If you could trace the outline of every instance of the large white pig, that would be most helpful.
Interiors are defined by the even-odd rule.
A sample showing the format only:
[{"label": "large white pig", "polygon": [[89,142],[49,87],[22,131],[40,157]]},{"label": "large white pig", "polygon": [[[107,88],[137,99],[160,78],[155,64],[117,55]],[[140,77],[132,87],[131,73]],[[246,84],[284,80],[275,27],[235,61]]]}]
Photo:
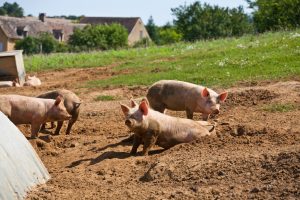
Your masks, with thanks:
[{"label": "large white pig", "polygon": [[147,98],[152,108],[160,112],[164,112],[166,108],[167,109],[178,111],[186,111],[187,118],[193,119],[193,113],[198,112],[202,113],[203,120],[207,120],[212,112],[213,113],[218,114],[220,111],[220,103],[225,101],[228,93],[226,92],[219,94],[212,90],[202,86],[186,82],[174,80],[162,80],[153,84],[148,90],[147,94]]},{"label": "large white pig", "polygon": [[31,137],[36,138],[40,129],[41,125],[46,122],[66,120],[70,119],[71,117],[64,106],[64,101],[62,97],[57,97],[56,100],[50,99],[44,99],[32,97],[23,96],[19,95],[0,95],[0,111],[4,113],[14,124],[31,124]]},{"label": "large white pig", "polygon": [[135,155],[140,144],[144,144],[143,149],[142,155],[147,155],[152,146],[155,144],[166,149],[180,143],[187,143],[199,138],[203,136],[210,135],[214,132],[215,126],[205,121],[195,121],[188,119],[180,118],[169,116],[151,109],[148,102],[144,99],[139,105],[132,101],[131,102],[131,107],[121,104],[122,110],[125,116],[125,124],[130,130],[134,132],[134,140],[132,149],[130,153]]}]

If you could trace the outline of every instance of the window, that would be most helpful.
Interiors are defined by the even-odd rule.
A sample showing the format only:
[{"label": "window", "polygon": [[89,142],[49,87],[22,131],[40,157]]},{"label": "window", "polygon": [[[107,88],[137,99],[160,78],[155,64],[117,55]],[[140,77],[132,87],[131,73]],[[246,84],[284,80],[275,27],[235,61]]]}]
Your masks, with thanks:
[{"label": "window", "polygon": [[3,43],[0,42],[0,52],[4,51],[3,50]]}]

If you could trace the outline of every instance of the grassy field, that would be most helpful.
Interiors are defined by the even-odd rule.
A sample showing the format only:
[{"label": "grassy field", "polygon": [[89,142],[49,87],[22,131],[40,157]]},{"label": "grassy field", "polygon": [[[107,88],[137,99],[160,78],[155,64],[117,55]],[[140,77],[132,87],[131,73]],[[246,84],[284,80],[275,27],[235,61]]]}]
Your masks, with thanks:
[{"label": "grassy field", "polygon": [[239,38],[231,38],[208,41],[201,41],[193,43],[178,43],[173,45],[157,47],[151,47],[143,49],[133,49],[113,51],[65,54],[39,55],[24,57],[26,69],[28,71],[38,71],[69,68],[88,68],[114,65],[113,71],[120,72],[124,70],[131,73],[121,74],[108,79],[90,81],[86,83],[86,87],[101,87],[109,85],[148,85],[156,81],[163,79],[176,79],[211,86],[220,86],[225,87],[230,86],[239,81],[251,81],[280,79],[300,76],[300,30],[285,32],[267,33],[255,36],[250,35]]}]

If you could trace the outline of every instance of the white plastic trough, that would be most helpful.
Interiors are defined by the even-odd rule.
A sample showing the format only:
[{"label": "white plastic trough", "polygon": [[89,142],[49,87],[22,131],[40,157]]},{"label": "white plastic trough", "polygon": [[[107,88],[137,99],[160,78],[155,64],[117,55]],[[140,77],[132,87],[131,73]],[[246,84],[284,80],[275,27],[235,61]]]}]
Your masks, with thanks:
[{"label": "white plastic trough", "polygon": [[28,141],[20,131],[1,111],[0,113],[0,200],[8,200],[23,199],[26,195],[26,193],[36,185],[45,183],[50,177],[49,173],[43,164],[35,151],[31,145]]}]

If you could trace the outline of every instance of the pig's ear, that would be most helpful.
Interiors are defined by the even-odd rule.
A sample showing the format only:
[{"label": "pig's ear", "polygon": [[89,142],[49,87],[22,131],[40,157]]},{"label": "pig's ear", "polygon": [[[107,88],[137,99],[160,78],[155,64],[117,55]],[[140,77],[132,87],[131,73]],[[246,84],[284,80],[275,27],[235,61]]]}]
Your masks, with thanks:
[{"label": "pig's ear", "polygon": [[150,105],[148,100],[146,100],[148,99],[144,97],[142,100],[143,101],[145,101],[149,108],[149,104]]},{"label": "pig's ear", "polygon": [[138,104],[132,99],[130,99],[130,103],[132,108],[136,107]]},{"label": "pig's ear", "polygon": [[142,114],[146,116],[148,113],[148,106],[146,102],[147,101],[142,101],[139,106],[139,110],[143,113]]},{"label": "pig's ear", "polygon": [[220,94],[219,95],[218,97],[221,102],[224,102],[226,99],[228,95],[228,92],[224,92]]},{"label": "pig's ear", "polygon": [[61,103],[62,99],[62,97],[60,96],[58,96],[55,101],[55,106],[57,106]]},{"label": "pig's ear", "polygon": [[123,104],[119,104],[121,105],[121,108],[125,116],[127,115],[130,109],[129,107]]},{"label": "pig's ear", "polygon": [[209,92],[207,88],[205,87],[202,91],[201,93],[202,97],[208,97],[209,96]]}]

